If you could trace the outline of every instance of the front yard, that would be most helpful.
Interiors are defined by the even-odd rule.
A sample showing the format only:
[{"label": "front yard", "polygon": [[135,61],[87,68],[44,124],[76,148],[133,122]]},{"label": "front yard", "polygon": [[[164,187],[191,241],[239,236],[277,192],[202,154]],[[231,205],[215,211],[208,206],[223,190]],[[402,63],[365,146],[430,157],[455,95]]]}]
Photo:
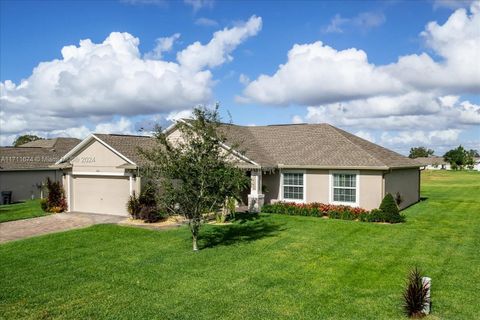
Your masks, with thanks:
[{"label": "front yard", "polygon": [[189,231],[185,228],[161,232],[135,228],[105,225],[34,238],[0,245],[0,316],[9,319],[91,318],[132,319],[158,318],[163,319],[354,319],[402,319],[401,297],[405,276],[412,265],[419,265],[432,280],[433,315],[429,319],[474,319],[480,312],[478,285],[480,281],[480,174],[463,172],[426,172],[422,179],[422,195],[428,199],[404,211],[408,222],[395,225],[378,224],[295,216],[265,215],[240,220],[233,224],[222,226],[206,226],[202,233],[201,251],[192,253]]},{"label": "front yard", "polygon": [[43,211],[40,206],[40,202],[39,198],[34,200],[29,200],[24,202],[7,205],[0,205],[0,223],[3,222],[11,221],[30,218],[44,216],[50,214]]}]

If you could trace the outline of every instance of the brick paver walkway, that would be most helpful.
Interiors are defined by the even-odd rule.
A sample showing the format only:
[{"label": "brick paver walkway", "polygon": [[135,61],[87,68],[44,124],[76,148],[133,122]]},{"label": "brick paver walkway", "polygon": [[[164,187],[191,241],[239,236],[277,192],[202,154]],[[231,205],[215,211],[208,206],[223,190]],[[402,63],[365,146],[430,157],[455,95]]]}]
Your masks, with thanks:
[{"label": "brick paver walkway", "polygon": [[100,214],[78,213],[60,213],[47,216],[15,221],[0,223],[0,243],[51,233],[59,232],[73,229],[82,228],[97,224],[112,223],[117,223],[126,219],[126,217]]}]

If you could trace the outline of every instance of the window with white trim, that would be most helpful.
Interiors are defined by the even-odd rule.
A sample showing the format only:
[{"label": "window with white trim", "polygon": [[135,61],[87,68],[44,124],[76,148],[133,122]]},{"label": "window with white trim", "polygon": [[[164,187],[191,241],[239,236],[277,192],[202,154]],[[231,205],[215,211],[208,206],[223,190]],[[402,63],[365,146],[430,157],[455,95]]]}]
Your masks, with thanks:
[{"label": "window with white trim", "polygon": [[283,198],[287,200],[304,200],[304,173],[283,173]]},{"label": "window with white trim", "polygon": [[357,178],[357,174],[339,173],[333,173],[333,201],[335,202],[356,203],[357,199],[356,198]]}]

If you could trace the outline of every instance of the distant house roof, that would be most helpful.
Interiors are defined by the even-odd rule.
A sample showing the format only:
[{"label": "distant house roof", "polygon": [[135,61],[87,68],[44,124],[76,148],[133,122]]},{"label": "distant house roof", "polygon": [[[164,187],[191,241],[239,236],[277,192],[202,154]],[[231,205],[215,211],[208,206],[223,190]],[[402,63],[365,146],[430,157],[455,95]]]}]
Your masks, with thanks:
[{"label": "distant house roof", "polygon": [[221,128],[227,139],[227,144],[231,146],[239,146],[235,149],[241,152],[249,159],[257,163],[262,167],[307,168],[330,168],[387,169],[396,168],[419,167],[419,163],[416,161],[328,124],[299,124],[256,126],[242,126],[230,124],[223,124]]},{"label": "distant house roof", "polygon": [[52,139],[46,139],[29,142],[18,147],[0,147],[0,170],[8,171],[11,170],[34,170],[47,169],[71,149],[81,141],[79,139],[71,138],[56,138]]},{"label": "distant house roof", "polygon": [[430,166],[441,165],[448,165],[449,163],[444,160],[443,157],[437,156],[432,156],[428,157],[419,157],[414,159],[421,165],[424,166],[432,165]]}]

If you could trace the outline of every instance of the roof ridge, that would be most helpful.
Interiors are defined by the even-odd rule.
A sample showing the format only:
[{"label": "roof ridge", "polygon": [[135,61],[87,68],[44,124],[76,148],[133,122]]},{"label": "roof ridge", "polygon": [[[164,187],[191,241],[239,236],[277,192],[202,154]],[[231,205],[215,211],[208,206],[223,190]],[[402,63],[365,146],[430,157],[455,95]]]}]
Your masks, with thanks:
[{"label": "roof ridge", "polygon": [[352,145],[366,154],[371,158],[376,160],[378,161],[385,166],[389,167],[388,166],[385,162],[370,153],[361,146],[357,144],[350,140],[350,137],[346,136],[344,133],[348,134],[349,135],[365,141],[374,145],[379,146],[375,144],[374,144],[367,140],[354,135],[346,131],[336,127],[329,124],[327,125],[335,130],[334,131],[341,135],[344,138]]}]

